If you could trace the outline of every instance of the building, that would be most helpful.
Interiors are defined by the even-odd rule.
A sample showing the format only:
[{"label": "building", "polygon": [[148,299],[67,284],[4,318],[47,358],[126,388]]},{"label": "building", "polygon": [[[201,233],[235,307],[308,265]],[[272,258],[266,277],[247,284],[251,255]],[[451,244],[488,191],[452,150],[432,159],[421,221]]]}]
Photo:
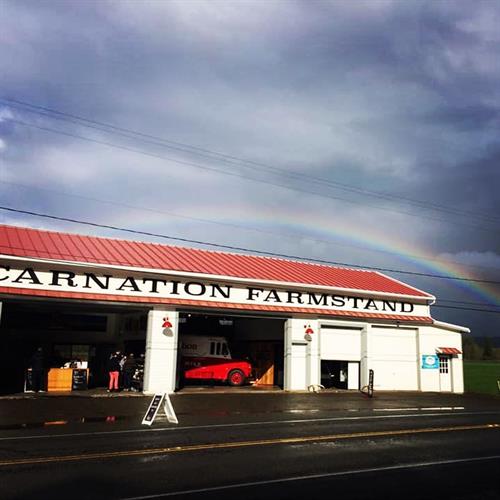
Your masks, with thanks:
[{"label": "building", "polygon": [[256,384],[281,386],[284,390],[305,390],[317,384],[348,389],[360,389],[368,384],[369,371],[374,370],[374,390],[403,390],[463,392],[463,381],[461,335],[469,329],[434,320],[429,310],[436,297],[375,271],[342,268],[297,261],[31,229],[0,225],[0,299],[3,305],[0,326],[0,344],[3,353],[8,353],[1,378],[5,391],[22,390],[27,359],[39,344],[56,359],[78,358],[88,361],[93,385],[105,385],[105,364],[111,351],[145,352],[144,393],[175,391],[180,375],[178,347],[183,334],[226,337],[234,354],[252,359],[256,373]]}]

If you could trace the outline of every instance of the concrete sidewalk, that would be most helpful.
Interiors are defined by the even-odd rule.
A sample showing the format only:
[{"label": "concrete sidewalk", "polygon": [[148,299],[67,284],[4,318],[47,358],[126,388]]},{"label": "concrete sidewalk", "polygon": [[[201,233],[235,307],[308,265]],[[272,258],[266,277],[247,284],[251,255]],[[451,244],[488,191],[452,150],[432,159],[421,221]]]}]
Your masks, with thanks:
[{"label": "concrete sidewalk", "polygon": [[[294,418],[374,412],[380,413],[442,410],[448,408],[453,410],[482,409],[486,411],[500,411],[500,398],[471,394],[460,395],[450,394],[406,392],[377,392],[372,399],[358,392],[336,392],[324,391],[319,393],[272,391],[192,391],[186,390],[170,396],[180,424],[191,425],[202,423],[219,423],[243,418],[247,420],[258,419]],[[19,395],[0,398],[0,430],[15,429],[55,425],[100,422],[117,423],[121,422],[125,425],[139,425],[152,397],[138,393],[108,393],[102,389],[57,395],[44,393]]]}]

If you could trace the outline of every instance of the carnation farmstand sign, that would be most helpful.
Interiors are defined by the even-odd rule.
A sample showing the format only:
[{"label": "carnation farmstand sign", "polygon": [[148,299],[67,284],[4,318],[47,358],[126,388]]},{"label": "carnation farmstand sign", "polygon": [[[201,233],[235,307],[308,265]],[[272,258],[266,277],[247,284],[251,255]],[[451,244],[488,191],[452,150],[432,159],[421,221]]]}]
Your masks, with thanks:
[{"label": "carnation farmstand sign", "polygon": [[290,307],[299,307],[303,309],[328,310],[392,314],[412,316],[427,316],[427,306],[399,300],[374,298],[367,296],[363,297],[340,293],[332,294],[314,290],[299,290],[280,287],[246,286],[218,281],[190,281],[168,276],[154,275],[149,273],[139,274],[102,274],[90,272],[79,273],[69,268],[57,268],[52,265],[50,269],[39,267],[19,267],[3,264],[0,268],[0,286],[16,288],[57,291],[86,294],[85,293],[132,297],[144,297],[175,300],[198,300],[228,304],[239,304]]}]

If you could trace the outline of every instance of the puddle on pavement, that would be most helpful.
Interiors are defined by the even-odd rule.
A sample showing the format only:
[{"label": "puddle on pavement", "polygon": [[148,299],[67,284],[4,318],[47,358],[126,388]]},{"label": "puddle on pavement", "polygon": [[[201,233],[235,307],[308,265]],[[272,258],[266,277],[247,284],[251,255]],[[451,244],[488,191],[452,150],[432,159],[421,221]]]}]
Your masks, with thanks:
[{"label": "puddle on pavement", "polygon": [[31,429],[72,424],[99,423],[103,422],[106,423],[115,423],[118,421],[125,421],[129,419],[136,419],[136,416],[126,416],[106,415],[108,416],[92,417],[82,417],[74,419],[62,420],[51,420],[40,422],[20,423],[4,425],[0,425],[0,430],[8,430]]},{"label": "puddle on pavement", "polygon": [[[30,422],[2,425],[0,423],[0,430],[10,430],[29,429],[42,428],[54,426],[61,426],[71,424],[102,423],[106,423],[110,424],[130,420],[137,420],[137,416],[126,416],[109,415],[97,417],[82,417],[71,419],[50,420],[39,422]],[[264,411],[260,410],[241,412],[243,411],[215,410],[205,412],[206,416],[225,417],[244,414],[284,414],[288,413],[295,414],[303,414],[319,412],[321,410],[308,408],[310,409],[290,409],[278,410],[276,409]],[[177,412],[179,416],[191,414],[188,412]]]}]

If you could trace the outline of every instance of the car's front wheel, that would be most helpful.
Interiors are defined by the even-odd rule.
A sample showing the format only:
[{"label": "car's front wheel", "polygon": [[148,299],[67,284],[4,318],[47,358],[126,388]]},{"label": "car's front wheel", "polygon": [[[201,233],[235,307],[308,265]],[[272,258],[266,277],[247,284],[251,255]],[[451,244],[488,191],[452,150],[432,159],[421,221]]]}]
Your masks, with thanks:
[{"label": "car's front wheel", "polygon": [[229,372],[227,380],[230,386],[241,386],[245,383],[245,378],[244,374],[241,370],[237,369],[236,369]]}]

